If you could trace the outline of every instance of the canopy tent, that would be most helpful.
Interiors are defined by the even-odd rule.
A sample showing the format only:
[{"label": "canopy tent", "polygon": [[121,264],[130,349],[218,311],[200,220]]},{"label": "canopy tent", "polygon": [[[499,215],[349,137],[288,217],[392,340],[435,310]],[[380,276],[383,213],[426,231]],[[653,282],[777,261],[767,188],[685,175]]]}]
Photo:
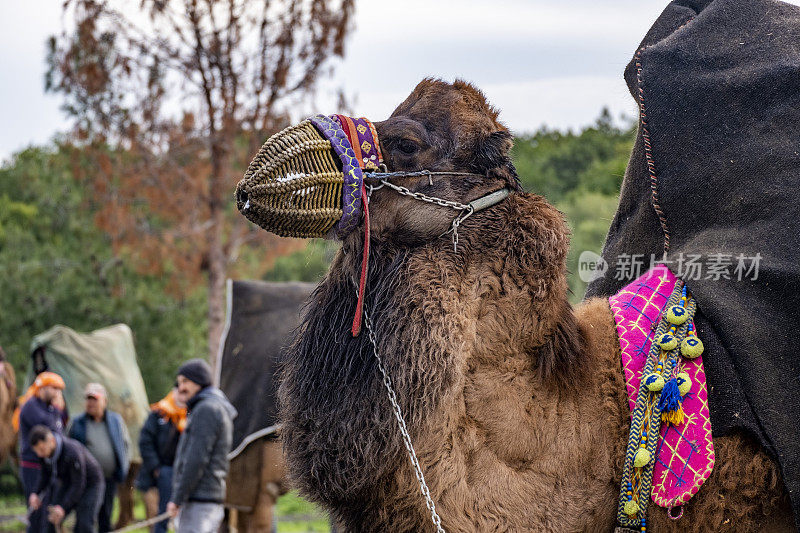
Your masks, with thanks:
[{"label": "canopy tent", "polygon": [[649,31],[624,74],[628,86],[641,111],[639,131],[620,194],[619,206],[610,228],[602,254],[610,269],[588,287],[586,297],[612,295],[630,280],[621,274],[635,261],[660,258],[667,247],[666,263],[678,277],[682,277],[697,300],[696,329],[706,348],[703,359],[707,375],[713,436],[718,437],[740,430],[752,435],[778,462],[791,497],[796,521],[800,527],[800,389],[795,385],[800,374],[800,356],[794,343],[800,320],[800,216],[798,187],[800,172],[800,8],[774,0],[679,0],[671,2]]},{"label": "canopy tent", "polygon": [[138,444],[140,430],[149,412],[149,406],[142,377],[137,363],[131,328],[124,324],[118,324],[86,333],[80,333],[62,325],[58,325],[34,337],[31,346],[32,360],[26,381],[29,386],[36,374],[46,370],[59,374],[65,381],[64,399],[71,416],[84,411],[84,388],[88,383],[95,382],[104,385],[108,394],[108,407],[121,415],[127,426],[132,442],[131,457],[133,462],[141,461]]},{"label": "canopy tent", "polygon": [[235,457],[244,450],[247,445],[261,437],[274,432],[277,422],[276,374],[281,351],[289,342],[293,331],[299,323],[301,308],[316,284],[299,282],[279,283],[256,281],[228,281],[227,322],[221,345],[221,354],[219,359],[217,382],[239,413],[234,420],[233,448],[230,457]]}]

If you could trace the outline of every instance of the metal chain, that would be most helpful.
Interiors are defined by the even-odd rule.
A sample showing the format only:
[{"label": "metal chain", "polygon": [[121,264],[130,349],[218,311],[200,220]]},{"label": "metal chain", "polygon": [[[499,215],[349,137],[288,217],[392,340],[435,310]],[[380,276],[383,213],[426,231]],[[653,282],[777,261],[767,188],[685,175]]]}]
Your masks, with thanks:
[{"label": "metal chain", "polygon": [[411,438],[409,433],[389,375],[384,367],[378,351],[378,346],[370,318],[365,305],[363,309],[364,321],[370,341],[373,346],[373,353],[377,361],[378,367],[383,377],[383,382],[402,436],[403,441],[422,493],[437,533],[445,533],[428,487],[425,481],[423,472],[416,455]]},{"label": "metal chain", "polygon": [[468,172],[450,171],[432,171],[425,169],[417,171],[397,171],[389,172],[384,165],[382,165],[382,170],[375,172],[364,172],[363,174],[366,178],[383,180],[395,177],[414,177],[427,176],[429,179],[429,183],[432,184],[432,176],[464,176],[487,177],[483,174],[480,174]]},{"label": "metal chain", "polygon": [[425,202],[457,210],[464,210],[469,209],[470,206],[458,202],[445,200],[440,198],[428,196],[418,192],[413,192],[405,187],[397,185],[385,180],[380,181],[382,186],[374,187],[373,190],[386,186],[394,190],[402,195],[409,196]]},{"label": "metal chain", "polygon": [[[405,187],[393,184],[383,178],[378,186],[368,185],[368,201],[371,196],[373,191],[378,190],[386,186],[400,194],[406,196],[428,203],[460,211],[462,212],[452,221],[450,229],[442,235],[453,232],[452,239],[455,253],[457,253],[458,237],[458,228],[461,223],[474,213],[474,209],[472,205],[463,204],[458,202],[445,200],[440,198],[428,196],[418,192],[413,192]],[[422,175],[430,175],[436,173],[430,173],[426,172]]]},{"label": "metal chain", "polygon": [[470,216],[474,213],[474,208],[471,206],[467,206],[467,210],[454,219],[451,225],[451,229],[446,233],[452,232],[453,236],[452,238],[454,249],[454,253],[457,253],[457,248],[459,240],[458,233],[458,229],[461,223],[462,223]]},{"label": "metal chain", "polygon": [[[379,353],[377,341],[369,314],[365,303],[362,310],[364,317],[364,322],[377,364],[382,376],[382,380],[385,388],[401,433],[405,447],[427,507],[431,514],[432,521],[438,533],[446,533],[441,524],[441,520],[437,512],[418,459],[399,404],[392,385],[391,379],[383,364]],[[367,193],[367,200],[368,204],[374,188],[370,186]],[[359,283],[354,279],[357,299],[359,296]],[[383,184],[389,183],[384,181]]]},{"label": "metal chain", "polygon": [[[406,449],[427,508],[430,512],[432,521],[437,533],[445,533],[428,487],[425,481],[423,472],[419,462],[389,375],[384,366],[379,353],[377,341],[366,305],[363,306],[364,322],[373,350],[382,379],[385,388],[401,433],[404,445]],[[386,186],[402,195],[410,197],[425,202],[460,211],[459,215],[454,219],[447,233],[453,232],[453,239],[454,251],[457,252],[458,238],[458,228],[465,220],[475,212],[475,208],[471,205],[428,196],[418,192],[413,192],[406,188],[389,182],[385,173],[381,178],[379,186],[367,185],[367,204],[370,200],[373,192]],[[426,175],[430,178],[431,174],[470,174],[468,173],[444,173],[421,171],[417,175]],[[358,288],[359,284],[355,282],[357,299],[359,294]],[[413,173],[395,173],[399,175],[409,175]]]}]

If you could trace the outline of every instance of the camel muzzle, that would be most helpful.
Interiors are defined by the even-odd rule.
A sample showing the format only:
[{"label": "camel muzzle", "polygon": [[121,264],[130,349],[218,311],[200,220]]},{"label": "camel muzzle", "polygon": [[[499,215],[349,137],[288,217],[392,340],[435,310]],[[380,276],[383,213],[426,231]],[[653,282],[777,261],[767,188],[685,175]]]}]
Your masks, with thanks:
[{"label": "camel muzzle", "polygon": [[281,131],[268,139],[253,159],[236,190],[237,209],[248,219],[263,228],[280,236],[305,238],[318,237],[333,237],[342,239],[358,225],[362,216],[362,188],[365,171],[377,171],[383,163],[377,132],[371,122],[365,118],[353,118],[342,115],[316,115]]}]

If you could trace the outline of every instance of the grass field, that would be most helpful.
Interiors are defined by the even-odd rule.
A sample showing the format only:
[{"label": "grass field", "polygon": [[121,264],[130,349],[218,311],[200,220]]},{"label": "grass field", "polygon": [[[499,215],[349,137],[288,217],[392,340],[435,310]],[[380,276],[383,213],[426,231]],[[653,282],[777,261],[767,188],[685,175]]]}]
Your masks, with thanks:
[{"label": "grass field", "polygon": [[[289,493],[279,499],[276,509],[279,533],[326,533],[330,531],[329,523],[324,513],[310,503],[301,498],[294,493]],[[25,515],[26,510],[20,494],[4,495],[0,494],[0,532],[7,533],[16,532],[24,532],[24,527],[21,522],[10,517]],[[143,520],[145,516],[144,506],[141,500],[137,498],[134,514],[136,520]],[[148,533],[148,529],[139,529],[135,533]]]}]

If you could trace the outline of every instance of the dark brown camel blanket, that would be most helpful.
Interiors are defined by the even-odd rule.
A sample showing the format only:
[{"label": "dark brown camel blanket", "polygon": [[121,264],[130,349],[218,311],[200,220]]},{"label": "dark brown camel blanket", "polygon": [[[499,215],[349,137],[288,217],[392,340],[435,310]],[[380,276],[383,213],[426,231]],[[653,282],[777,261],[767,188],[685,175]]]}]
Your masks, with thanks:
[{"label": "dark brown camel blanket", "polygon": [[713,436],[721,436],[737,430],[751,433],[778,461],[792,501],[796,522],[800,527],[800,352],[797,341],[800,328],[800,98],[800,8],[773,0],[682,0],[671,2],[649,31],[625,72],[625,79],[642,112],[639,131],[623,183],[618,210],[612,222],[602,254],[609,266],[604,276],[591,283],[585,296],[611,296],[634,277],[636,264],[660,257],[667,246],[666,262],[687,284],[699,303],[696,324],[706,350],[703,357],[707,373]]},{"label": "dark brown camel blanket", "polygon": [[290,341],[291,334],[298,324],[302,305],[316,284],[299,282],[281,283],[254,281],[230,281],[228,289],[228,303],[226,331],[223,338],[218,380],[219,385],[239,413],[234,422],[232,453],[235,457],[250,443],[271,430],[277,423],[276,375],[282,351]]}]

